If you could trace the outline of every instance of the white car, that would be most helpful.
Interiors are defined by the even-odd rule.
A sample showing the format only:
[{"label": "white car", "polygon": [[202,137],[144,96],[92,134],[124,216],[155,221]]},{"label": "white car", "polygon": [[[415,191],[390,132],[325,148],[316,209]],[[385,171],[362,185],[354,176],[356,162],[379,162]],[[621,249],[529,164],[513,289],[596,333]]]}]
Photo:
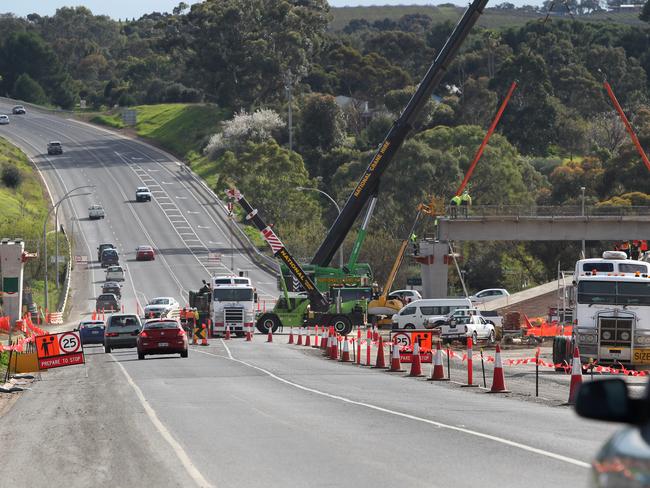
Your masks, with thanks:
[{"label": "white car", "polygon": [[9,117],[6,115],[0,115],[0,125],[6,125],[10,123]]},{"label": "white car", "polygon": [[151,201],[152,197],[152,195],[148,187],[138,187],[135,194],[137,203],[138,202],[143,201]]},{"label": "white car", "polygon": [[162,316],[172,311],[180,308],[179,303],[172,297],[156,297],[151,300],[148,305],[145,306],[144,310],[144,314],[145,318],[157,318]]},{"label": "white car", "polygon": [[89,215],[89,219],[101,219],[105,218],[105,214],[104,210],[102,206],[98,204],[94,204],[89,207],[88,211]]},{"label": "white car", "polygon": [[486,340],[490,343],[494,343],[496,339],[496,334],[494,326],[478,315],[464,315],[452,318],[449,323],[441,325],[437,328],[441,331],[440,336],[443,341],[458,339],[465,342],[470,336],[475,344],[479,340]]},{"label": "white car", "polygon": [[434,324],[438,321],[442,323],[448,314],[460,308],[471,308],[472,305],[469,299],[465,298],[453,298],[425,299],[417,300],[409,303],[396,314],[392,315],[392,329],[423,329],[425,326],[425,322]]},{"label": "white car", "polygon": [[494,288],[490,289],[484,289],[469,297],[472,303],[484,303],[493,300],[509,296],[509,292],[505,289],[501,288]]},{"label": "white car", "polygon": [[405,304],[418,300],[422,299],[421,294],[416,290],[396,290],[389,293],[388,299],[399,299]]},{"label": "white car", "polygon": [[105,281],[123,281],[125,280],[123,267],[119,266],[109,266],[106,270],[106,274]]}]

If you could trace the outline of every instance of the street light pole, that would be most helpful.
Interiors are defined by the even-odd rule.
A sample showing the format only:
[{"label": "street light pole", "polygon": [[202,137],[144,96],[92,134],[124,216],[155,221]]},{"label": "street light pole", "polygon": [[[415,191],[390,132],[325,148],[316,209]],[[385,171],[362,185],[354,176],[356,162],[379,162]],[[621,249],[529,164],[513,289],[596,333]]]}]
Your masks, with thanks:
[{"label": "street light pole", "polygon": [[[584,218],[585,214],[585,192],[586,188],[583,185],[581,188],[582,201],[581,199],[581,206],[582,210],[581,213]],[[585,241],[583,238],[582,243],[582,259],[585,259],[586,255],[585,245]]]},{"label": "street light pole", "polygon": [[[315,191],[323,195],[330,200],[330,202],[334,205],[337,211],[340,216],[341,211],[340,207],[336,201],[327,193],[319,189],[315,188],[310,188],[298,186],[295,190],[302,191]],[[339,249],[339,258],[340,268],[343,269],[344,265],[343,248],[342,245]]]},{"label": "street light pole", "polygon": [[[69,191],[59,200],[58,200],[48,212],[43,226],[43,245],[44,267],[44,304],[46,309],[49,309],[49,302],[48,271],[47,239],[47,223],[53,210],[56,213],[61,203],[70,198],[92,194],[89,192],[73,195],[71,194],[77,190],[87,188],[95,188],[94,185],[86,185],[84,186],[77,187]],[[56,242],[57,248],[57,256],[58,254],[58,237]],[[57,236],[58,236],[58,227],[55,231]],[[58,259],[54,262],[58,265]],[[57,267],[57,276],[58,274],[58,266]]]}]

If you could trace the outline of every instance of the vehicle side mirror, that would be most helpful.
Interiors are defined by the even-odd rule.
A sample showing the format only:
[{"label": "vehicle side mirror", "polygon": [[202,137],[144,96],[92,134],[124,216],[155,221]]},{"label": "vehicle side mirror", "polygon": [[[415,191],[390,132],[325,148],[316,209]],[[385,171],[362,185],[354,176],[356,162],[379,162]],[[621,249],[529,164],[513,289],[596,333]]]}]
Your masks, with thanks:
[{"label": "vehicle side mirror", "polygon": [[579,416],[591,419],[615,422],[636,423],[640,412],[636,412],[633,401],[629,398],[627,385],[623,379],[608,379],[582,383],[577,393],[575,409]]}]

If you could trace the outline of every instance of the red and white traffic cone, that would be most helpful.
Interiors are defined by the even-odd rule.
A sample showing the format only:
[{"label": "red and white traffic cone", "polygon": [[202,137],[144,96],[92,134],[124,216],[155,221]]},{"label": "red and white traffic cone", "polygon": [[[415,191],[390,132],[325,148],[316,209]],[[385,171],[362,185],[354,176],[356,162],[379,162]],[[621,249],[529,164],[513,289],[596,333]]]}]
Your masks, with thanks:
[{"label": "red and white traffic cone", "polygon": [[231,338],[231,334],[229,325],[226,325],[224,336],[224,340],[230,340]]},{"label": "red and white traffic cone", "polygon": [[366,361],[365,365],[367,366],[371,366],[371,359],[372,351],[371,353],[372,347],[372,332],[368,332],[368,337],[366,343]]},{"label": "red and white traffic cone", "polygon": [[378,345],[378,349],[376,361],[374,368],[379,369],[385,369],[386,367],[384,353],[384,347],[383,340],[381,336],[379,336]]},{"label": "red and white traffic cone", "polygon": [[460,386],[465,387],[478,387],[478,385],[473,383],[473,360],[472,356],[473,354],[473,349],[472,338],[468,336],[467,341],[467,380],[467,384]]},{"label": "red and white traffic cone", "polygon": [[325,340],[323,340],[321,345],[322,347],[323,356],[328,357],[329,358],[332,341],[332,328],[330,328],[330,329],[327,333]]},{"label": "red and white traffic cone", "polygon": [[309,327],[306,328],[306,329],[304,346],[309,347],[311,347],[311,339]]},{"label": "red and white traffic cone", "polygon": [[319,326],[317,325],[315,325],[314,333],[315,332],[314,338],[314,342],[312,346],[312,348],[318,348],[320,347],[320,343]]},{"label": "red and white traffic cone", "polygon": [[351,361],[348,341],[346,337],[344,337],[342,347],[342,352],[340,361],[343,362],[349,362]]},{"label": "red and white traffic cone", "polygon": [[572,365],[572,374],[571,378],[569,398],[568,403],[572,405],[575,404],[576,395],[579,387],[582,382],[582,368],[579,351],[577,345],[574,350]]},{"label": "red and white traffic cone", "polygon": [[290,330],[289,338],[288,340],[288,344],[294,344],[293,327],[291,327]]},{"label": "red and white traffic cone", "polygon": [[436,341],[436,352],[433,366],[431,376],[427,379],[434,381],[448,381],[448,378],[445,378],[444,373],[442,353],[441,345],[440,341]]},{"label": "red and white traffic cone", "polygon": [[272,326],[268,328],[267,341],[267,343],[272,343],[273,341],[273,328]]},{"label": "red and white traffic cone", "polygon": [[251,342],[252,340],[252,334],[250,326],[249,325],[246,329],[246,340],[247,342]]},{"label": "red and white traffic cone", "polygon": [[399,350],[399,346],[395,343],[393,343],[392,350],[391,360],[391,364],[389,372],[402,372],[404,371],[401,367],[400,355]]},{"label": "red and white traffic cone", "polygon": [[330,348],[330,359],[333,360],[337,360],[338,358],[338,339],[337,335],[333,334],[332,338],[332,342]]},{"label": "red and white traffic cone", "polygon": [[303,330],[301,326],[299,329],[297,343],[296,341],[296,345],[302,346],[303,344],[302,336],[302,332]]},{"label": "red and white traffic cone", "polygon": [[323,328],[323,333],[321,337],[320,347],[322,350],[327,351],[328,349],[328,345],[329,335],[327,329]]},{"label": "red and white traffic cone", "polygon": [[373,341],[377,342],[379,339],[379,335],[378,328],[375,324],[375,326],[373,326]]},{"label": "red and white traffic cone", "polygon": [[411,367],[408,377],[420,377],[422,376],[420,352],[419,347],[419,343],[416,341],[413,347],[413,351],[411,361]]},{"label": "red and white traffic cone", "polygon": [[504,372],[502,364],[500,346],[497,342],[495,354],[495,363],[494,370],[493,383],[490,391],[493,393],[507,393],[509,392],[506,387],[505,382]]},{"label": "red and white traffic cone", "polygon": [[361,329],[357,329],[357,334],[356,355],[356,364],[359,365],[361,364]]}]

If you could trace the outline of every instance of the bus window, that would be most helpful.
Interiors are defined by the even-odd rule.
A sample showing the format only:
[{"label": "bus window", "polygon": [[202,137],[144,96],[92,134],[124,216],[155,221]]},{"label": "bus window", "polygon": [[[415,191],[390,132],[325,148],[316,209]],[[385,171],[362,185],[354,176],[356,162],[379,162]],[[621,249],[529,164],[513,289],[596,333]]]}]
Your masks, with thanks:
[{"label": "bus window", "polygon": [[629,263],[619,263],[618,268],[619,266],[619,272],[628,273],[634,273],[638,272],[643,273],[647,273],[648,271],[647,266],[645,265]]},{"label": "bus window", "polygon": [[583,263],[583,272],[590,272],[594,271],[601,272],[614,272],[614,264],[610,262],[601,263],[597,262],[591,263]]}]

